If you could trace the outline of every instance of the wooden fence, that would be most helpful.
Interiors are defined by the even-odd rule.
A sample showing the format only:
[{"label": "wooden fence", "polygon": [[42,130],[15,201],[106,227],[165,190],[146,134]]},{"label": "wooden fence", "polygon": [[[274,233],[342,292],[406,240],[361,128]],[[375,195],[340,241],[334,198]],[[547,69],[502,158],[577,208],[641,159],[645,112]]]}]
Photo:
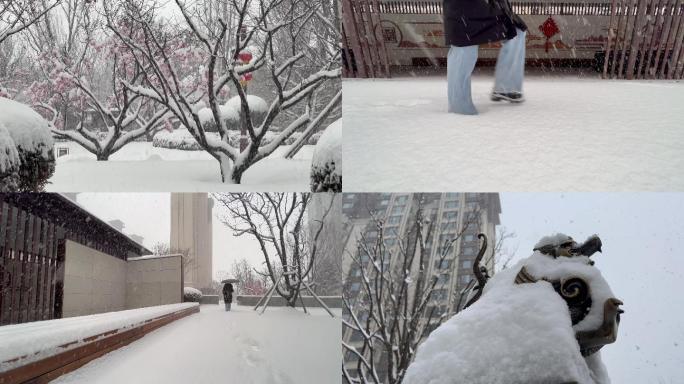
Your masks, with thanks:
[{"label": "wooden fence", "polygon": [[0,325],[20,323],[57,318],[61,318],[62,294],[63,290],[65,246],[64,231],[53,223],[47,221],[21,208],[0,199]]},{"label": "wooden fence", "polygon": [[613,0],[609,28],[609,38],[607,44],[603,72],[603,78],[650,79],[682,79],[684,75],[684,9],[684,0],[627,0],[623,1]]},{"label": "wooden fence", "polygon": [[343,73],[345,77],[379,78],[390,77],[389,59],[383,36],[381,35],[379,5],[378,0],[341,0],[342,4]]}]

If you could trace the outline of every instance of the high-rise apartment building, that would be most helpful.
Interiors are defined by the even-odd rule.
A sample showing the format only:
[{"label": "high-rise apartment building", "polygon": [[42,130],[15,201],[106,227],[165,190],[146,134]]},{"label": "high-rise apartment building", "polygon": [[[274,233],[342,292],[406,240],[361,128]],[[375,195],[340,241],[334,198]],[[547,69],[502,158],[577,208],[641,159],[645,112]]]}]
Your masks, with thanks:
[{"label": "high-rise apartment building", "polygon": [[[428,260],[425,264],[426,276],[438,276],[438,283],[425,312],[425,320],[428,331],[432,331],[442,322],[438,320],[443,313],[447,318],[458,312],[465,303],[464,289],[473,285],[473,264],[480,247],[479,233],[487,234],[490,250],[495,240],[501,207],[498,193],[435,193],[413,194],[403,193],[379,194],[343,194],[343,211],[347,233],[343,263],[344,287],[347,297],[353,298],[363,295],[361,269],[350,255],[359,255],[358,242],[363,237],[366,243],[373,243],[378,235],[378,228],[373,216],[383,222],[382,232],[391,257],[401,257],[397,247],[411,235],[419,205],[433,232],[426,242],[425,254]],[[359,334],[346,327],[343,331],[343,339],[350,345],[361,348],[363,341]],[[359,358],[352,353],[345,352],[344,362],[350,372],[354,371]],[[459,239],[454,242],[441,263],[440,259],[446,242],[460,235]],[[485,265],[491,275],[494,270],[494,257],[487,257]],[[364,317],[363,310],[359,308],[356,316]],[[383,360],[382,353],[375,353],[376,359]],[[417,264],[411,272],[417,272]],[[394,266],[401,264],[393,261]],[[380,375],[387,375],[380,370]],[[358,258],[363,262],[364,256]]]},{"label": "high-rise apartment building", "polygon": [[188,251],[189,260],[184,266],[184,285],[202,290],[211,287],[213,274],[212,259],[212,218],[213,200],[209,198],[207,193],[171,193],[171,225],[170,246],[171,250],[180,251]]}]

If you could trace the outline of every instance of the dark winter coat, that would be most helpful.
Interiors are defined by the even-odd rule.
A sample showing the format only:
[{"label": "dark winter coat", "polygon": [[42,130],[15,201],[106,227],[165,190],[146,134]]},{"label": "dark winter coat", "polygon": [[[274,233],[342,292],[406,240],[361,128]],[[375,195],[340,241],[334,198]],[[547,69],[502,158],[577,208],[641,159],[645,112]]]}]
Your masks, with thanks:
[{"label": "dark winter coat", "polygon": [[233,295],[233,288],[232,284],[228,283],[226,283],[223,288],[223,290],[224,302],[229,303],[233,302],[232,301]]},{"label": "dark winter coat", "polygon": [[444,17],[446,44],[456,46],[470,46],[511,39],[517,35],[516,27],[526,32],[527,27],[521,18],[513,12],[509,0],[444,0]]}]

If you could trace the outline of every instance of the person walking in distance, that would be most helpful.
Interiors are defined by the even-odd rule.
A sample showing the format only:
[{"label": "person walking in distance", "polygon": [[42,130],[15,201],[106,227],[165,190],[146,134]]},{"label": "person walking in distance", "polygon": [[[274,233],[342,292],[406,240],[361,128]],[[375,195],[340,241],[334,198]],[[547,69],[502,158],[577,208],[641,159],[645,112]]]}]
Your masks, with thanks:
[{"label": "person walking in distance", "polygon": [[491,98],[494,102],[504,100],[515,103],[524,102],[522,90],[525,60],[525,39],[527,27],[522,19],[518,15],[514,14],[509,0],[444,0],[444,17],[446,44],[450,47],[447,60],[448,100],[449,112],[470,115],[474,115],[478,113],[473,103],[471,93],[471,76],[477,62],[479,45],[493,42],[504,41],[495,67],[495,83]]},{"label": "person walking in distance", "polygon": [[234,289],[233,290],[233,285],[230,283],[226,283],[223,288],[223,292],[225,308],[226,311],[230,311],[232,302]]}]

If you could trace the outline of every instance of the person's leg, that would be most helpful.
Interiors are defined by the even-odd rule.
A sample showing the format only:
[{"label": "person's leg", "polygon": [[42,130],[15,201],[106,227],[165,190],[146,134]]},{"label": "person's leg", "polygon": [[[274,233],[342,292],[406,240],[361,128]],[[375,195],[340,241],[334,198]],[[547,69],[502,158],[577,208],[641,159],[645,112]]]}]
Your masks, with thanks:
[{"label": "person's leg", "polygon": [[462,114],[473,115],[478,113],[472,101],[471,90],[471,76],[477,60],[478,52],[478,45],[462,47],[451,46],[448,54],[447,63],[448,97],[449,112]]},{"label": "person's leg", "polygon": [[494,92],[503,93],[522,93],[525,63],[525,40],[526,32],[517,28],[517,36],[511,40],[505,41],[500,51],[495,70],[495,81]]},{"label": "person's leg", "polygon": [[228,303],[227,306],[227,310],[230,311],[231,309],[231,304],[233,303]]},{"label": "person's leg", "polygon": [[225,310],[228,311],[229,311],[230,307],[229,303],[228,302],[224,302],[225,306]]}]

